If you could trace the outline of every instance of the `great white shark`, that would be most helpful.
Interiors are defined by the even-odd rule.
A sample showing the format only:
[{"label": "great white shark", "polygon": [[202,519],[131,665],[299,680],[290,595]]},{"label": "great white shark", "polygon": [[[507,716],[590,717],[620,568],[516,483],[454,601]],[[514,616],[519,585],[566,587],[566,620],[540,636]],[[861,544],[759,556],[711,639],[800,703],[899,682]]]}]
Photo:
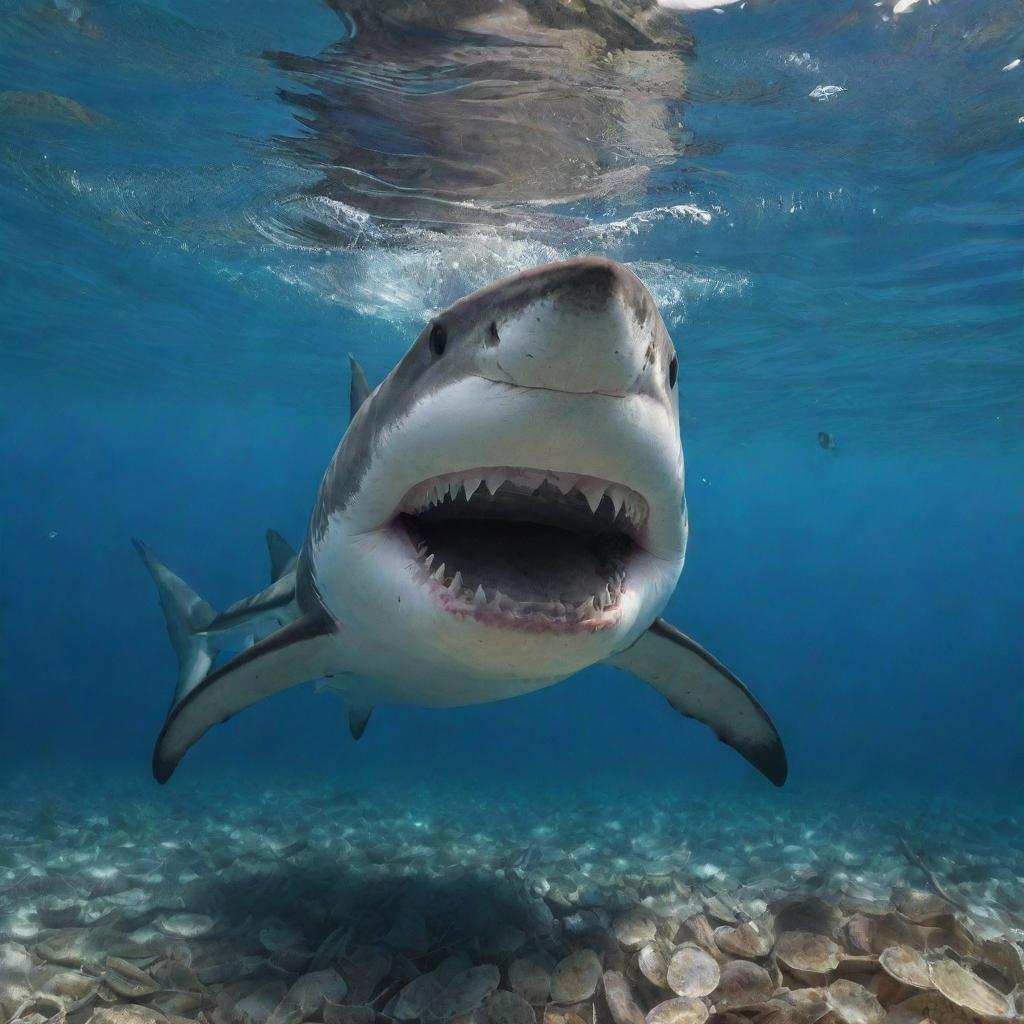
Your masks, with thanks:
[{"label": "great white shark", "polygon": [[[391,702],[453,707],[502,700],[555,684],[594,664],[607,663],[655,687],[680,713],[704,723],[778,786],[785,781],[788,766],[779,735],[765,711],[737,677],[693,640],[659,617],[675,588],[684,563],[688,532],[678,397],[678,355],[651,294],[630,270],[605,258],[583,258],[537,267],[475,291],[432,319],[385,380],[371,394],[361,370],[353,363],[350,422],[321,482],[304,543],[297,556],[271,532],[272,586],[218,613],[136,541],[155,582],[179,665],[178,687],[152,756],[155,779],[165,783],[189,748],[214,725],[266,697],[310,680],[324,680],[348,700],[351,732],[360,737],[374,707]],[[215,659],[224,650],[240,652],[219,666]]]}]

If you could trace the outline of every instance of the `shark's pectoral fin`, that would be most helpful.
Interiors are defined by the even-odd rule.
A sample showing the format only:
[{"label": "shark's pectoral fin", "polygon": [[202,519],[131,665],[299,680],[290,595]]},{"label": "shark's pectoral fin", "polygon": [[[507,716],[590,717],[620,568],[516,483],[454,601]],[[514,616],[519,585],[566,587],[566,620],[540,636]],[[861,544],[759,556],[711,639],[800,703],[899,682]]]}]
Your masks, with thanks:
[{"label": "shark's pectoral fin", "polygon": [[698,644],[660,618],[632,646],[608,659],[609,663],[642,679],[663,694],[676,710],[709,726],[721,741],[731,746],[776,785],[781,786],[787,778],[787,760],[779,735],[764,709],[739,679]]},{"label": "shark's pectoral fin", "polygon": [[208,675],[173,705],[157,740],[153,756],[153,775],[161,783],[167,781],[186,752],[210,727],[226,720],[239,711],[267,697],[298,684],[339,671],[337,638],[330,623],[322,613],[305,615],[260,641]]}]

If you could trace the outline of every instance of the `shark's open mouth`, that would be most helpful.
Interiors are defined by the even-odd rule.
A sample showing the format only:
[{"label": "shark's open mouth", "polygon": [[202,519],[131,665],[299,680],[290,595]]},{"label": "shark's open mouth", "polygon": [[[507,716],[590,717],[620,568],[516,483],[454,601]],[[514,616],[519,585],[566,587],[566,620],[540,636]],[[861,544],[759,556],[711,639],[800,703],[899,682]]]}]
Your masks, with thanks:
[{"label": "shark's open mouth", "polygon": [[641,495],[621,485],[591,477],[518,468],[491,468],[433,478],[412,487],[401,504],[395,525],[403,529],[413,546],[423,580],[450,611],[472,615],[481,621],[530,629],[564,631],[600,630],[619,622],[622,598],[628,586],[630,557],[638,550],[648,515],[648,504]]}]

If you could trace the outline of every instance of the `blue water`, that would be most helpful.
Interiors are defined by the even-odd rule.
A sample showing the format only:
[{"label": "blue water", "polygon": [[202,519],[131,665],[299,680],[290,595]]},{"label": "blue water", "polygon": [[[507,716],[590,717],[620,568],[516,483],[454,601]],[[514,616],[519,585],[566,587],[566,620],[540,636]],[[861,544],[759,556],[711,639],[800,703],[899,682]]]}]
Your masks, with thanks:
[{"label": "blue water", "polygon": [[[470,245],[413,225],[366,223],[323,199],[321,174],[296,141],[309,137],[295,93],[316,95],[333,74],[327,55],[345,49],[350,22],[312,0],[285,5],[5,0],[0,8],[0,90],[68,97],[81,108],[0,97],[0,427],[5,455],[0,511],[0,766],[22,778],[35,767],[86,783],[110,772],[146,782],[151,747],[173,688],[173,659],[150,585],[128,539],[140,537],[219,607],[264,584],[263,529],[301,541],[319,478],[347,422],[347,352],[362,360],[372,383],[389,370],[431,312],[499,274],[556,257],[594,251],[628,262],[650,284],[678,348],[692,542],[681,585],[665,614],[734,668],[770,710],[787,745],[792,781],[775,796],[751,769],[651,691],[600,668],[516,702],[453,711],[383,708],[358,745],[334,699],[297,689],[238,716],[197,746],[172,784],[249,778],[474,779],[503,791],[548,780],[596,791],[603,779],[641,784],[654,773],[688,793],[744,790],[783,802],[788,792],[849,792],[870,800],[949,792],[972,801],[999,792],[1014,798],[1024,768],[1024,26],[1012,2],[925,3],[894,17],[888,5],[778,1],[692,15],[696,52],[679,112],[678,152],[640,185],[544,211],[588,224],[484,231]],[[827,100],[810,95],[818,86],[842,87]],[[837,440],[831,452],[817,445],[817,431]]]}]

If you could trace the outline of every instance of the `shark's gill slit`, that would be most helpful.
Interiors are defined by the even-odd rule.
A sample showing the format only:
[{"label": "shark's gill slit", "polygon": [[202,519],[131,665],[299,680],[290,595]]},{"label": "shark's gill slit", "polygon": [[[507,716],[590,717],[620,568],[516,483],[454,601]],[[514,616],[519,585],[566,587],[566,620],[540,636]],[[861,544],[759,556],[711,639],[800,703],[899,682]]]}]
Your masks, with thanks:
[{"label": "shark's gill slit", "polygon": [[527,628],[602,629],[617,622],[628,579],[629,559],[639,548],[647,512],[647,501],[630,489],[598,479],[532,470],[491,469],[425,481],[410,490],[395,521],[415,549],[420,573],[453,612],[469,612]]}]

